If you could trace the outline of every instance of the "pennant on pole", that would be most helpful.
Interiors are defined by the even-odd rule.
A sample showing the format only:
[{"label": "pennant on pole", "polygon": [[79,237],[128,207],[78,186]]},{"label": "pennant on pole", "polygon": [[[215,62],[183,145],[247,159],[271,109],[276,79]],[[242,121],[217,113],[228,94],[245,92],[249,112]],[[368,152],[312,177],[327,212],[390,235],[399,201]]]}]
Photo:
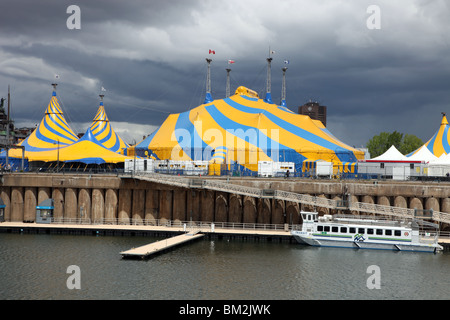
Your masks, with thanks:
[{"label": "pennant on pole", "polygon": [[215,50],[213,50],[209,49],[209,54],[215,54]]},{"label": "pennant on pole", "polygon": [[228,60],[228,64],[233,64],[236,62],[233,60]]}]

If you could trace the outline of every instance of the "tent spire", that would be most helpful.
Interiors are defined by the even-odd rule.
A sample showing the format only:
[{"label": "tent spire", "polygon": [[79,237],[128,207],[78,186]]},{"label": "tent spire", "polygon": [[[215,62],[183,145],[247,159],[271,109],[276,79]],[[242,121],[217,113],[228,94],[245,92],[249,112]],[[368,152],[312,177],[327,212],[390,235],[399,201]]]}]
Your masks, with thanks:
[{"label": "tent spire", "polygon": [[206,58],[207,66],[207,73],[206,90],[206,94],[204,104],[209,103],[213,101],[211,94],[211,86],[210,69],[210,65],[212,61],[212,59]]},{"label": "tent spire", "polygon": [[100,105],[103,105],[103,102],[104,94],[101,94],[99,95],[100,99]]},{"label": "tent spire", "polygon": [[227,99],[230,95],[230,75],[231,69],[229,68],[226,69],[227,73],[226,90],[226,97]]},{"label": "tent spire", "polygon": [[266,98],[263,100],[267,103],[274,103],[272,102],[271,91],[271,64],[272,58],[270,57],[268,58],[267,59],[268,65],[267,70],[267,74],[266,93]]},{"label": "tent spire", "polygon": [[444,112],[442,112],[443,117],[442,118],[441,125],[447,125],[449,124],[446,117],[446,113]]},{"label": "tent spire", "polygon": [[286,107],[286,80],[285,78],[287,67],[283,67],[282,69],[283,73],[282,84],[281,103],[281,106]]},{"label": "tent spire", "polygon": [[51,95],[56,96],[56,86],[59,84],[55,83],[52,83],[53,89],[53,94]]}]

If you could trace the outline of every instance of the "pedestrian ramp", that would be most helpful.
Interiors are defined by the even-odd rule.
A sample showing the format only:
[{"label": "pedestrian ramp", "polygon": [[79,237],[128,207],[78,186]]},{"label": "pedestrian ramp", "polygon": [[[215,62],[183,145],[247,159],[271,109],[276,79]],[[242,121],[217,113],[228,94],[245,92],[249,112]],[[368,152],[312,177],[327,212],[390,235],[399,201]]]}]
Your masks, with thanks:
[{"label": "pedestrian ramp", "polygon": [[156,254],[163,252],[167,250],[203,237],[205,235],[196,231],[192,232],[186,233],[155,242],[142,246],[125,251],[121,252],[120,253],[124,259],[144,259]]}]

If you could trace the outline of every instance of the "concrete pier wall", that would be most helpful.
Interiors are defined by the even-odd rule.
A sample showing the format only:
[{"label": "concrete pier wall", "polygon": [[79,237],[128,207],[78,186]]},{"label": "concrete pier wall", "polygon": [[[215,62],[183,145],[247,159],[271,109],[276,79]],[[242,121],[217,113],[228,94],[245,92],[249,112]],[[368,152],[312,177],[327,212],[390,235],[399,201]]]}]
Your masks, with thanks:
[{"label": "concrete pier wall", "polygon": [[[50,175],[20,173],[2,175],[0,187],[0,195],[5,205],[5,219],[9,221],[22,222],[34,222],[36,218],[36,206],[46,199],[52,198],[54,202],[54,218],[89,219],[95,224],[103,221],[107,223],[138,224],[152,224],[155,220],[223,222],[276,224],[293,223],[301,223],[300,210],[318,210],[320,214],[334,214],[336,210],[325,208],[313,208],[293,202],[271,199],[262,199],[230,193],[200,189],[189,189],[158,184],[128,177],[54,174]],[[232,184],[237,184],[266,189],[277,189],[340,200],[347,198],[353,201],[389,205],[406,208],[427,209],[450,213],[450,184],[413,182],[369,182],[333,181],[248,179],[232,179]],[[440,226],[444,230],[450,230],[449,226]]]}]

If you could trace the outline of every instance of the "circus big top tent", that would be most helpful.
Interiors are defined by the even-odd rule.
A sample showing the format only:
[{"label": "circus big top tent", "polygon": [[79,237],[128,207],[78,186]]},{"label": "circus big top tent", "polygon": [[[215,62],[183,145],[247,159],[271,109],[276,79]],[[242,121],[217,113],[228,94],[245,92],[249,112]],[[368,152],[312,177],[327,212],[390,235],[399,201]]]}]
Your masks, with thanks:
[{"label": "circus big top tent", "polygon": [[357,160],[364,157],[364,153],[349,146],[336,139],[319,121],[314,121],[308,116],[297,114],[284,107],[259,98],[255,92],[243,87],[239,87],[234,95],[224,99],[207,101],[203,104],[191,110],[178,114],[171,114],[158,129],[136,146],[136,150],[142,154],[146,152],[162,160],[206,160],[217,163],[238,164],[245,170],[258,171],[258,161],[295,162],[296,171],[302,171],[303,162],[322,160],[333,163],[335,170],[354,171]]},{"label": "circus big top tent", "polygon": [[[107,117],[102,102],[91,126],[80,140],[67,123],[58,101],[56,93],[56,85],[53,83],[54,89],[50,102],[40,123],[30,136],[29,136],[18,145],[25,147],[25,157],[29,162],[79,162],[87,165],[94,164],[114,163],[112,164],[122,163],[129,158],[118,153],[128,146],[114,131],[111,126]],[[9,151],[9,159],[20,159],[23,151],[15,149]],[[1,158],[5,158],[4,154]]]},{"label": "circus big top tent", "polygon": [[91,125],[90,129],[97,140],[104,146],[112,151],[117,152],[123,154],[125,149],[129,148],[129,145],[125,142],[122,139],[113,129],[106,114],[103,102],[103,95],[100,95],[101,100],[100,105]]},{"label": "circus big top tent", "polygon": [[[443,114],[440,126],[439,128],[429,141],[424,144],[429,150],[432,154],[438,158],[443,154],[447,154],[450,153],[450,143],[449,124],[445,114]],[[418,149],[407,155],[408,157],[413,155],[420,151],[422,147],[418,148]]]}]

